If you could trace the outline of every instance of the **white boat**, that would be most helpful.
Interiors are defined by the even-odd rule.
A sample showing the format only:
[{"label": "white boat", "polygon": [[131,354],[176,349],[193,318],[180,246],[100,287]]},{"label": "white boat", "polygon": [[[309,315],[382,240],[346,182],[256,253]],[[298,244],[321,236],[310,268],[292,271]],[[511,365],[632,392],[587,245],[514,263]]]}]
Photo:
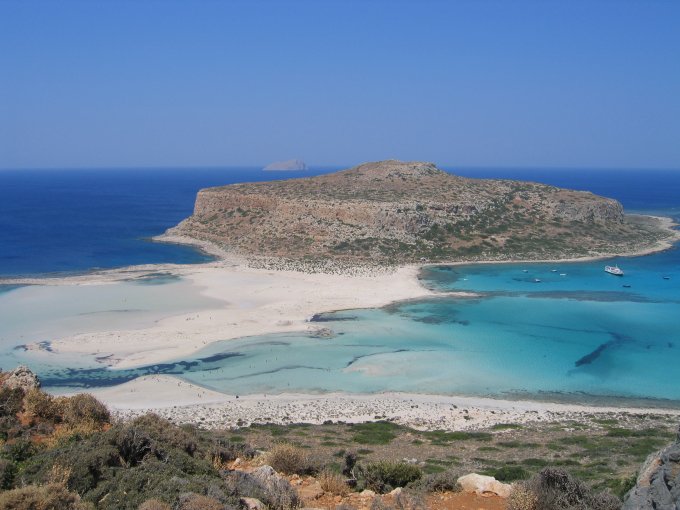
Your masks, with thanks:
[{"label": "white boat", "polygon": [[604,271],[617,276],[623,276],[624,274],[623,270],[622,270],[616,266],[605,266],[605,267]]}]

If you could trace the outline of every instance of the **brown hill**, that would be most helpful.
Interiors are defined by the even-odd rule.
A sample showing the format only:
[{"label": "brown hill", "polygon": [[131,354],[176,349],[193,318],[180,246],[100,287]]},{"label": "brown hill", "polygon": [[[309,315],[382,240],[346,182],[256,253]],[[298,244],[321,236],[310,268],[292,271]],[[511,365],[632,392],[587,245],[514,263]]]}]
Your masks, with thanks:
[{"label": "brown hill", "polygon": [[364,164],[332,174],[281,181],[238,184],[201,190],[198,194],[193,215],[168,232],[212,243],[242,254],[304,259],[330,258],[347,262],[404,263],[426,258],[433,261],[562,258],[610,253],[624,253],[650,245],[667,234],[652,225],[625,217],[620,202],[585,192],[567,190],[541,184],[508,180],[471,179],[448,174],[430,163],[391,161]]}]

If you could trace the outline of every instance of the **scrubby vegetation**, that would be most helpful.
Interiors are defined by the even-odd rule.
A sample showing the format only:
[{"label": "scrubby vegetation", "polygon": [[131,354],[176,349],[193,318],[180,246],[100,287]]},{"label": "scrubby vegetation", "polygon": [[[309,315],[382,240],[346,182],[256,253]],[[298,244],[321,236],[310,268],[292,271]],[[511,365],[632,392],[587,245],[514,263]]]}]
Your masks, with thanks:
[{"label": "scrubby vegetation", "polygon": [[583,509],[594,510],[620,510],[622,501],[608,491],[596,492],[582,482],[576,479],[567,472],[561,469],[545,468],[526,482],[517,485],[510,497],[508,503],[508,510],[579,510]]},{"label": "scrubby vegetation", "polygon": [[422,472],[420,468],[412,464],[401,462],[380,461],[357,466],[357,486],[362,489],[367,488],[381,494],[389,492],[395,488],[400,487],[404,487],[418,480],[422,477]]},{"label": "scrubby vegetation", "polygon": [[[258,425],[233,431],[209,431],[190,426],[179,426],[151,413],[123,423],[113,420],[106,407],[91,396],[53,397],[35,388],[26,390],[4,386],[0,375],[0,509],[67,509],[219,510],[243,508],[243,498],[255,498],[271,510],[290,510],[304,504],[296,486],[316,484],[321,492],[340,499],[347,509],[352,497],[367,489],[381,495],[403,487],[386,499],[375,497],[374,508],[429,508],[435,494],[452,494],[459,490],[458,476],[472,472],[487,474],[516,485],[508,504],[508,510],[613,510],[621,507],[621,497],[632,487],[640,461],[671,439],[675,425],[673,418],[650,416],[591,417],[589,423],[505,424],[474,432],[417,431],[387,421],[362,424],[289,425]],[[237,458],[247,470],[232,464]]]}]

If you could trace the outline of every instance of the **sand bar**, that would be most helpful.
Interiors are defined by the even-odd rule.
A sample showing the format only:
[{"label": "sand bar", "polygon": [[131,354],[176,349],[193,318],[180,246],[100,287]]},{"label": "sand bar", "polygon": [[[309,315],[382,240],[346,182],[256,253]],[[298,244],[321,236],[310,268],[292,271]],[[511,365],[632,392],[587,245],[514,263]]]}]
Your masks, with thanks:
[{"label": "sand bar", "polygon": [[[321,327],[308,321],[314,314],[336,310],[385,306],[394,301],[431,296],[435,294],[421,285],[417,278],[419,267],[410,266],[387,270],[366,270],[359,274],[329,274],[280,271],[252,268],[237,262],[223,261],[217,264],[161,268],[184,278],[201,294],[215,300],[217,306],[190,313],[175,315],[158,320],[148,327],[83,333],[50,340],[52,354],[80,354],[105,359],[108,365],[117,368],[127,368],[152,364],[185,357],[213,342],[270,333],[312,331]],[[87,277],[62,278],[60,284],[89,284],[113,282],[113,271]],[[117,272],[119,276],[130,277],[132,270]]]}]

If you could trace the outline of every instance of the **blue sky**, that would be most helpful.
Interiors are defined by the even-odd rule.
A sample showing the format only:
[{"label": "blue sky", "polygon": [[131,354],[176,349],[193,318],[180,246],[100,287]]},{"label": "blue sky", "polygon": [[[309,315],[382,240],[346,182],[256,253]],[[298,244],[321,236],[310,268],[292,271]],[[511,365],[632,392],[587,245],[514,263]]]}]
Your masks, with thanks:
[{"label": "blue sky", "polygon": [[680,167],[680,3],[675,0],[398,1],[362,1],[60,0],[0,0],[0,168],[45,167],[204,166],[263,165],[277,159],[301,158],[313,166],[347,165],[386,158],[433,161],[443,166]]}]

